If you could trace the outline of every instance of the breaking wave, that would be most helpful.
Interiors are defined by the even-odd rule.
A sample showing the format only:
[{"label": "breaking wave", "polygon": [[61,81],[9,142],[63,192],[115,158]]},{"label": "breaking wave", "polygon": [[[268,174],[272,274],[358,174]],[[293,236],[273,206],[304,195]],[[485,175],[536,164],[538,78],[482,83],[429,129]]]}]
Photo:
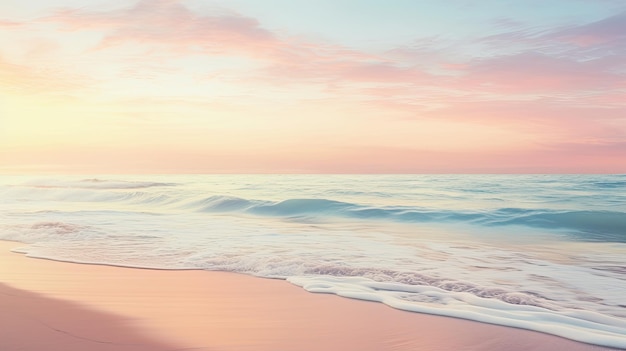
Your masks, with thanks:
[{"label": "breaking wave", "polygon": [[[520,226],[559,231],[582,241],[599,241],[626,242],[626,212],[605,210],[497,207],[472,211],[460,209],[446,209],[429,207],[429,203],[422,202],[417,205],[396,205],[366,204],[358,202],[339,201],[332,198],[290,198],[280,201],[273,201],[218,194],[204,197],[200,194],[181,191],[173,191],[178,184],[170,182],[161,182],[106,180],[94,178],[75,181],[33,181],[17,186],[0,189],[0,196],[27,200],[31,199],[70,202],[91,202],[104,204],[125,203],[143,207],[143,209],[156,212],[175,209],[208,213],[228,213],[283,218],[293,220],[314,218],[319,220],[337,218],[399,222],[404,223],[459,223],[485,227]],[[622,184],[608,183],[612,187]]]},{"label": "breaking wave", "polygon": [[369,177],[347,176],[155,176],[147,179],[131,176],[120,180],[113,177],[58,178],[50,180],[0,179],[0,240],[20,241],[26,245],[16,250],[34,257],[74,262],[148,268],[221,270],[287,280],[310,291],[381,302],[398,309],[469,319],[540,331],[599,345],[626,347],[625,263],[626,237],[626,195],[626,176],[375,176]]},{"label": "breaking wave", "polygon": [[[243,212],[255,215],[282,217],[319,217],[324,216],[379,220],[387,220],[403,222],[432,222],[465,223],[489,226],[500,226],[511,225],[535,227],[549,229],[563,229],[592,234],[586,238],[591,241],[607,241],[626,242],[626,213],[613,211],[559,211],[544,209],[501,208],[489,211],[472,212],[450,211],[440,211],[410,207],[376,207],[325,199],[292,199],[276,202],[250,200],[228,196],[213,196],[195,203],[197,210],[208,212]],[[583,235],[579,239],[586,239]]]}]

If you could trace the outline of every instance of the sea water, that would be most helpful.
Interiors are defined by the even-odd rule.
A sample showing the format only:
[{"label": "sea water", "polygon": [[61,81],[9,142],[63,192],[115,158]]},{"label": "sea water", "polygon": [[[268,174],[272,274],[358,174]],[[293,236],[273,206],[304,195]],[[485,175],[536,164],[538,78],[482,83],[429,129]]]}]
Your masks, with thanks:
[{"label": "sea water", "polygon": [[398,309],[448,316],[539,331],[598,345],[626,348],[626,175],[205,175],[141,176],[35,177],[0,176],[0,239],[24,243],[16,250],[33,257],[74,262],[163,269],[190,269],[232,271],[263,277],[284,279],[309,291],[381,302]]}]

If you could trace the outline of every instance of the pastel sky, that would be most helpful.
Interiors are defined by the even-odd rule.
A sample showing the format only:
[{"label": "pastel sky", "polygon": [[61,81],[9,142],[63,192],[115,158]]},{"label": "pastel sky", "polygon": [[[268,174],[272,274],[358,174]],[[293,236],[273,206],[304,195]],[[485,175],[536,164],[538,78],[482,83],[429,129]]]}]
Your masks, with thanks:
[{"label": "pastel sky", "polygon": [[0,173],[556,173],[626,173],[626,0],[305,0],[1,0],[0,5]]}]

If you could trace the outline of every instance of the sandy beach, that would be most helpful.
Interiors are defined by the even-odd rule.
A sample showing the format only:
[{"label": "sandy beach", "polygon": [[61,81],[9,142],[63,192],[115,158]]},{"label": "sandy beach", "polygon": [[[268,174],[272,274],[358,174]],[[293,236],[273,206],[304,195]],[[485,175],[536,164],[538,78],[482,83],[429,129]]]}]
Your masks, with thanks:
[{"label": "sandy beach", "polygon": [[204,351],[249,350],[259,351],[352,350],[577,350],[609,350],[540,333],[450,318],[398,311],[381,304],[348,299],[332,295],[309,293],[284,281],[258,278],[223,272],[151,270],[67,263],[29,258],[9,250],[23,245],[11,242],[0,242],[0,349],[33,351],[114,350],[200,350]]}]

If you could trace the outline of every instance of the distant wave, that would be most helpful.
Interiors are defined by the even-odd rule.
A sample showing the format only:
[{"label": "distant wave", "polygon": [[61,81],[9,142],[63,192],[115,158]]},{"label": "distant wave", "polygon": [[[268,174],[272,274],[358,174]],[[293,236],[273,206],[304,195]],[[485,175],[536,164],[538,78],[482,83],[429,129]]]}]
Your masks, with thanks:
[{"label": "distant wave", "polygon": [[626,189],[626,181],[595,181],[597,182],[593,182],[593,186],[596,187],[608,189],[612,189],[617,188]]},{"label": "distant wave", "polygon": [[61,178],[30,180],[19,177],[0,177],[0,239],[18,241],[26,244],[17,250],[30,256],[74,262],[147,268],[221,270],[287,280],[312,292],[326,293],[379,302],[404,310],[437,314],[540,331],[599,345],[626,348],[625,276],[626,210],[626,176],[250,176],[174,176]]},{"label": "distant wave", "polygon": [[553,229],[568,229],[584,233],[595,234],[580,239],[626,242],[626,213],[611,211],[565,211],[511,208],[504,208],[479,212],[439,211],[409,207],[371,207],[357,204],[326,199],[290,199],[278,202],[273,202],[243,199],[229,196],[213,196],[195,204],[201,206],[198,210],[210,212],[243,212],[256,215],[283,217],[306,217],[331,216],[378,220],[389,220],[403,222],[442,222],[446,223],[463,222],[489,226],[517,225]]},{"label": "distant wave", "polygon": [[217,195],[219,196],[214,196],[198,201],[193,202],[189,205],[187,207],[191,209],[195,209],[199,211],[212,212],[225,212],[244,211],[256,205],[259,201],[248,200],[236,197]]},{"label": "distant wave", "polygon": [[322,214],[327,215],[341,215],[359,207],[358,205],[343,202],[324,199],[289,199],[280,202],[260,204],[250,208],[249,212],[262,215],[285,216],[310,215],[318,215]]},{"label": "distant wave", "polygon": [[28,182],[22,185],[39,188],[67,188],[90,189],[101,189],[105,190],[124,189],[137,189],[155,187],[175,186],[177,184],[171,183],[149,182],[133,181],[111,180],[93,178],[88,179],[84,179],[76,181],[57,181],[53,180],[35,181]]},{"label": "distant wave", "polygon": [[607,234],[611,237],[590,237],[591,240],[598,239],[626,242],[626,213],[621,212],[605,211],[545,211],[514,209],[505,209],[498,212],[508,212],[513,215],[503,218],[485,221],[486,224],[501,225],[521,225],[545,228],[559,228],[572,229],[587,233],[596,234]]},{"label": "distant wave", "polygon": [[[463,223],[486,227],[509,226],[521,226],[564,231],[576,240],[595,241],[626,242],[626,212],[599,210],[578,210],[535,208],[498,208],[478,210],[457,210],[428,207],[426,202],[423,207],[412,205],[394,206],[386,205],[370,205],[354,202],[338,201],[331,198],[289,198],[282,201],[272,201],[244,198],[228,195],[217,195],[201,198],[199,194],[182,191],[170,192],[160,188],[175,187],[177,183],[97,179],[97,178],[72,181],[61,181],[57,180],[33,181],[17,186],[4,188],[0,194],[9,198],[47,200],[75,202],[95,202],[108,203],[119,202],[144,206],[141,210],[157,212],[165,208],[197,212],[241,214],[285,218],[292,220],[316,218],[341,218],[401,222],[406,223]],[[599,186],[621,186],[621,181],[605,182]]]}]

